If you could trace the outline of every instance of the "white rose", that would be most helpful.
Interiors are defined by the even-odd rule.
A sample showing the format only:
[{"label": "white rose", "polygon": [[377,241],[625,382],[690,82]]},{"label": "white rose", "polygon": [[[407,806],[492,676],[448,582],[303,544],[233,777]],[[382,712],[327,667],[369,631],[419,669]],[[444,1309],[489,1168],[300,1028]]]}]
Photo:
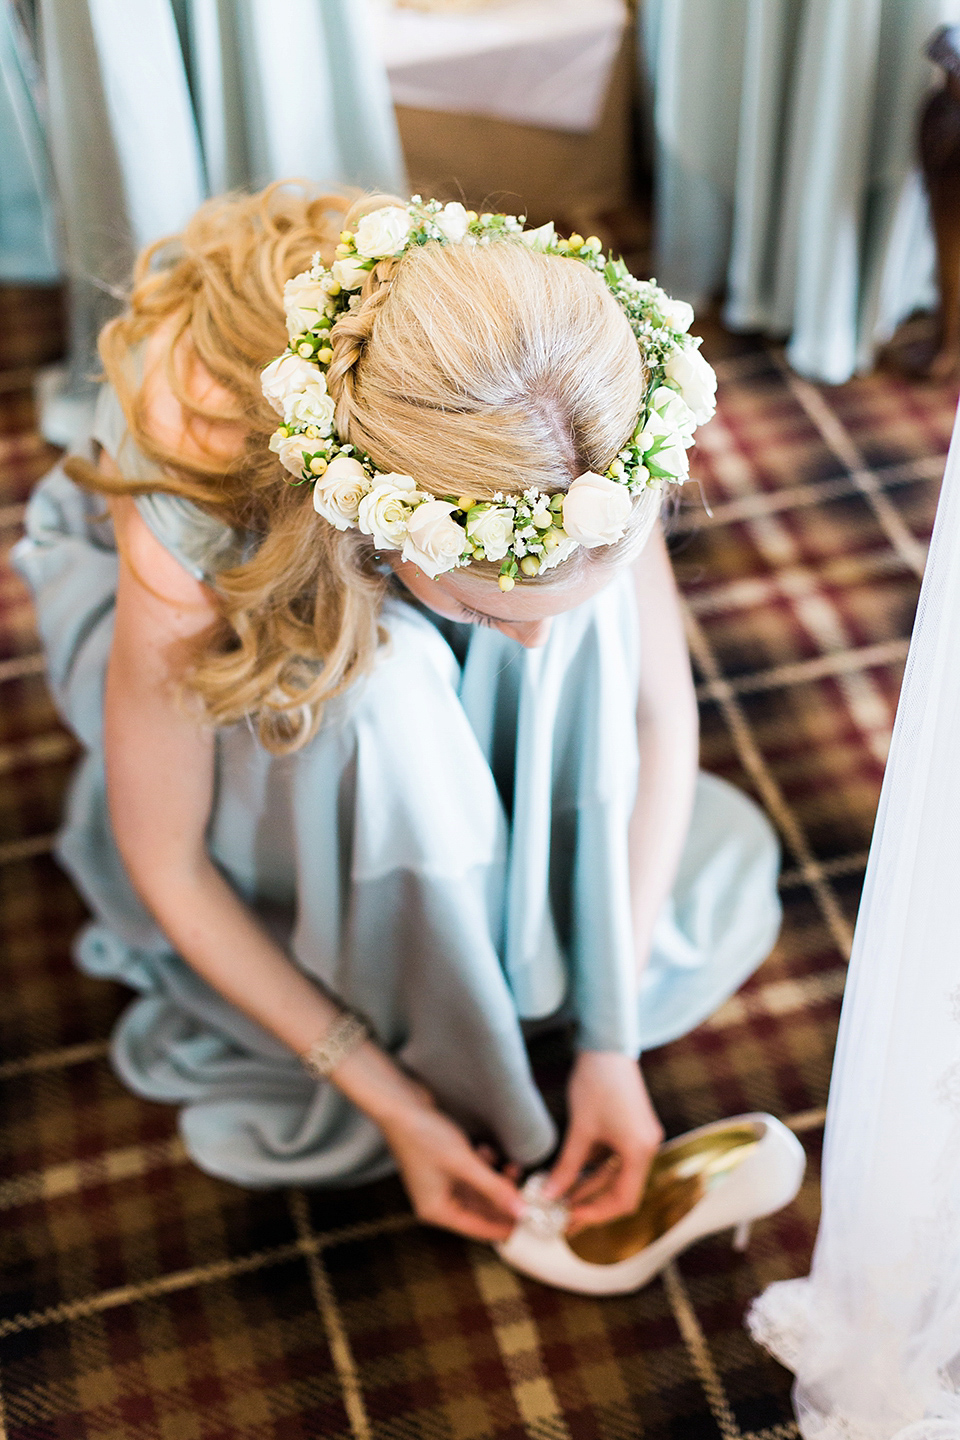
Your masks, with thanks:
[{"label": "white rose", "polygon": [[564,530],[570,539],[589,548],[611,544],[622,538],[632,506],[631,494],[625,486],[593,472],[587,472],[572,482],[564,497],[562,512]]},{"label": "white rose", "polygon": [[679,333],[687,333],[694,319],[694,309],[686,302],[667,297],[660,302],[659,307],[668,328]]},{"label": "white rose", "polygon": [[467,211],[460,202],[450,202],[445,205],[440,213],[433,217],[433,221],[449,243],[460,243],[466,234],[470,223]]},{"label": "white rose", "polygon": [[663,424],[670,431],[679,435],[684,444],[688,446],[693,443],[693,433],[697,424],[697,417],[679,393],[668,386],[661,385],[652,393],[651,404],[653,413],[659,416]]},{"label": "white rose", "polygon": [[531,248],[538,251],[545,251],[556,242],[556,235],[554,222],[550,221],[535,229],[522,232],[521,238]]},{"label": "white rose", "polygon": [[331,273],[335,281],[346,291],[352,291],[360,289],[370,272],[370,267],[361,262],[357,257],[353,256],[343,259],[339,259],[334,262]]},{"label": "white rose", "polygon": [[682,483],[689,474],[689,458],[682,437],[675,432],[667,430],[651,436],[651,427],[649,423],[645,435],[652,438],[644,456],[647,469],[655,479],[666,479]]},{"label": "white rose", "polygon": [[406,537],[412,506],[418,495],[413,477],[392,473],[380,475],[374,485],[359,503],[358,518],[360,528],[364,533],[373,536],[377,549],[401,549]]},{"label": "white rose", "polygon": [[514,513],[509,507],[483,506],[475,506],[468,514],[465,528],[468,536],[474,543],[482,545],[487,561],[500,561],[506,556],[514,536]]},{"label": "white rose", "polygon": [[456,507],[449,502],[430,500],[418,505],[410,518],[407,535],[402,552],[402,558],[418,566],[431,578],[453,569],[465,548],[463,528],[449,517]]},{"label": "white rose", "polygon": [[287,281],[284,287],[284,304],[287,320],[287,331],[292,342],[301,334],[313,328],[324,313],[328,295],[324,283],[313,279],[311,272],[307,271]]},{"label": "white rose", "polygon": [[565,536],[554,549],[545,552],[540,558],[539,574],[546,572],[570,557],[578,547],[578,542]]},{"label": "white rose", "polygon": [[312,367],[312,381],[301,391],[288,395],[284,403],[284,422],[289,425],[315,425],[322,437],[331,435],[335,410],[334,401],[328,393],[323,375]]},{"label": "white rose", "polygon": [[281,431],[276,431],[270,438],[269,449],[278,455],[281,463],[289,472],[298,478],[302,479],[305,457],[317,453],[319,447],[317,441],[299,434],[288,436],[283,435]]},{"label": "white rose", "polygon": [[370,481],[360,462],[349,455],[336,455],[314,486],[313,505],[317,513],[342,532],[357,523],[360,505],[370,486]]},{"label": "white rose", "polygon": [[318,377],[324,380],[315,366],[297,356],[286,354],[272,361],[261,373],[261,385],[264,396],[279,414],[284,415],[286,402],[289,396],[299,393]]},{"label": "white rose", "polygon": [[386,206],[372,212],[362,218],[356,227],[355,244],[358,254],[366,258],[376,259],[401,254],[414,223],[406,210],[397,206]]},{"label": "white rose", "polygon": [[684,350],[676,352],[671,356],[665,368],[666,377],[679,386],[682,397],[694,414],[698,424],[703,424],[715,414],[717,379],[713,370],[695,345],[689,345]]}]

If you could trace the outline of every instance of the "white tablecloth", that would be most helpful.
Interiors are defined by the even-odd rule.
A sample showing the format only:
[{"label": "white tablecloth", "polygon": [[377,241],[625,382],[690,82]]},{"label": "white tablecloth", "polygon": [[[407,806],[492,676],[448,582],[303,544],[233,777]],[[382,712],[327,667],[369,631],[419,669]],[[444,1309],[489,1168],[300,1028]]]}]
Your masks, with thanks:
[{"label": "white tablecloth", "polygon": [[377,0],[374,14],[395,103],[416,108],[491,116],[521,123],[575,132],[590,132],[598,122],[608,87],[610,72],[629,16],[624,0],[511,0],[474,14],[433,14],[395,8],[390,0]]}]

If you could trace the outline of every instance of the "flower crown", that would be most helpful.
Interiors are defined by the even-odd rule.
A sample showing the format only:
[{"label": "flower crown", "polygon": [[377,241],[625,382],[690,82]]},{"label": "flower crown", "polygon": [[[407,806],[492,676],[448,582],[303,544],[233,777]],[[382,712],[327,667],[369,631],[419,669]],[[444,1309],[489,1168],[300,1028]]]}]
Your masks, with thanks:
[{"label": "flower crown", "polygon": [[[614,543],[624,535],[634,495],[643,489],[686,480],[694,429],[714,414],[716,376],[699,352],[700,340],[687,334],[694,315],[690,305],[672,299],[652,281],[635,280],[621,259],[603,258],[597,237],[559,239],[551,222],[534,230],[523,230],[524,217],[468,211],[460,203],[423,202],[415,195],[408,206],[388,205],[363,216],[354,232],[343,230],[331,270],[316,255],[311,269],[286,282],[284,296],[289,346],[262,371],[263,393],[284,420],[268,442],[297,484],[313,483],[313,509],[339,530],[358,527],[381,549],[395,549],[432,577],[479,559],[500,564],[499,587],[512,590],[518,576],[533,578],[567,559],[579,545],[590,548]],[[539,252],[576,259],[601,275],[629,321],[649,377],[645,399],[633,434],[602,476],[589,471],[573,480],[566,491],[553,494],[534,488],[481,501],[467,494],[438,497],[419,490],[412,476],[379,472],[370,457],[339,441],[334,429],[334,406],[324,374],[333,356],[330,334],[340,316],[360,306],[359,290],[379,259],[400,257],[410,248],[432,242],[482,247],[501,240],[517,240]]]}]

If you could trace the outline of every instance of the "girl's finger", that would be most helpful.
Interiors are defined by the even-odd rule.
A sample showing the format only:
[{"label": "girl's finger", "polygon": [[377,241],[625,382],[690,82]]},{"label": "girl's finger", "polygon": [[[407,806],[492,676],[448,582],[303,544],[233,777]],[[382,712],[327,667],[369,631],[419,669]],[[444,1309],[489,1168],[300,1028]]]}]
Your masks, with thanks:
[{"label": "girl's finger", "polygon": [[575,1204],[572,1209],[567,1234],[573,1234],[588,1226],[599,1224],[632,1213],[638,1206],[643,1190],[649,1163],[648,1157],[631,1157],[624,1160],[610,1187],[589,1201]]},{"label": "girl's finger", "polygon": [[569,1200],[572,1205],[580,1205],[595,1198],[608,1189],[614,1181],[620,1169],[620,1157],[615,1154],[608,1156],[581,1178],[574,1186],[569,1196]]},{"label": "girl's finger", "polygon": [[593,1138],[587,1133],[570,1129],[561,1152],[543,1188],[543,1198],[549,1201],[565,1194],[574,1184],[587,1161],[593,1146]]},{"label": "girl's finger", "polygon": [[456,1232],[468,1238],[493,1243],[508,1240],[514,1226],[511,1221],[499,1221],[485,1216],[452,1200],[431,1222]]},{"label": "girl's finger", "polygon": [[450,1171],[451,1177],[461,1182],[484,1197],[496,1211],[509,1217],[514,1221],[520,1220],[525,1212],[526,1206],[515,1184],[505,1176],[500,1174],[486,1164],[471,1150],[467,1150],[459,1163],[452,1165]]}]

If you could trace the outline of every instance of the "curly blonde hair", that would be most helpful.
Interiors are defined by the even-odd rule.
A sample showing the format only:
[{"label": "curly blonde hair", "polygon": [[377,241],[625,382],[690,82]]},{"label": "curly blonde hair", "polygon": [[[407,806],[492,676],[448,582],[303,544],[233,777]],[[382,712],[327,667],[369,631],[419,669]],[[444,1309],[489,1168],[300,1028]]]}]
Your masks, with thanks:
[{"label": "curly blonde hair", "polygon": [[[312,510],[310,486],[293,487],[267,443],[277,421],[260,388],[260,370],[285,347],[283,283],[308,267],[317,250],[329,265],[340,230],[394,197],[374,196],[355,202],[281,182],[256,195],[210,200],[180,234],[150,246],[137,262],[128,309],[102,331],[100,350],[106,376],[117,391],[134,442],[167,473],[166,488],[234,527],[261,537],[250,559],[215,577],[222,622],[198,646],[187,680],[216,726],[254,716],[262,744],[276,754],[298,749],[314,735],[326,704],[370,669],[383,635],[378,621],[386,584],[368,537],[328,526]],[[330,332],[334,354],[327,375],[339,435],[369,454],[380,470],[414,475],[421,490],[482,496],[530,487],[559,492],[586,469],[603,473],[636,424],[647,380],[630,326],[600,277],[584,266],[504,241],[482,248],[429,244],[375,265],[360,292],[359,303]],[[142,387],[131,382],[129,354],[164,322],[164,376],[188,418],[243,423],[244,447],[233,462],[174,452],[151,433]],[[597,551],[583,550],[537,584],[567,584],[588,564],[613,564],[644,541],[660,508],[655,489],[637,499],[626,540]],[[232,398],[224,410],[199,404],[184,384],[185,358],[198,360]],[[67,470],[77,482],[110,494],[155,491],[157,484],[108,476],[75,457]]]}]

